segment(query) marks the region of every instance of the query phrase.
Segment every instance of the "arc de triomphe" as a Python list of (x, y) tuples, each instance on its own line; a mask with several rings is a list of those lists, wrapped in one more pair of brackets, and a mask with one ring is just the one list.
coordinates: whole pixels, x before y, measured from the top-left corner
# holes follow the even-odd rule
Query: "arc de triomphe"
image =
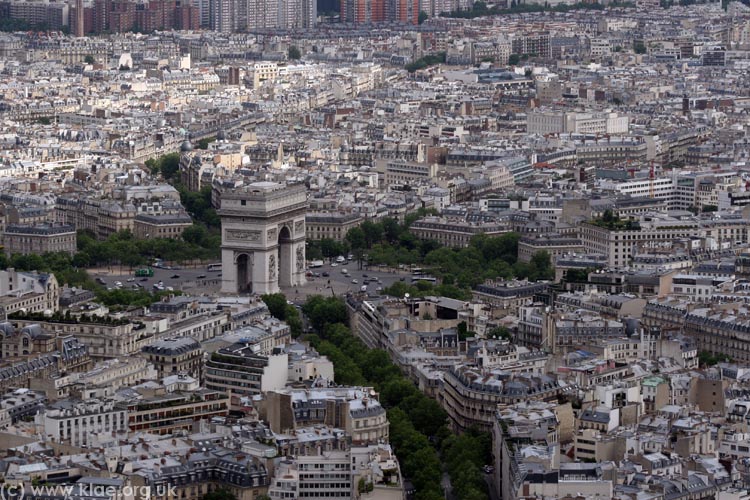
[(253, 293), (262, 294), (279, 292), (279, 286), (286, 287), (300, 285), (305, 282), (305, 216), (308, 204), (305, 185), (288, 185), (272, 182), (256, 182), (240, 188), (222, 191), (220, 212), (222, 231), (222, 292), (234, 294), (241, 293)]

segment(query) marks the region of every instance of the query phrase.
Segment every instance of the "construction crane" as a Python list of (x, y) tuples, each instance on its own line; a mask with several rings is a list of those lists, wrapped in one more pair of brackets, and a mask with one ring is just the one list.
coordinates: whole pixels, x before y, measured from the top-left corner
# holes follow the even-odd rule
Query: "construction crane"
[(649, 172), (649, 196), (652, 200), (655, 196), (654, 189), (655, 174), (654, 167), (654, 162), (655, 161), (651, 160)]

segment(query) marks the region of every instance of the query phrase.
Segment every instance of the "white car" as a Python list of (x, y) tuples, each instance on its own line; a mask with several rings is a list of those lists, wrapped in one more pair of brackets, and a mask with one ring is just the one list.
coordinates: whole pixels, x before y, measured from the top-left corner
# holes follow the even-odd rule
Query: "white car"
[(358, 284), (358, 280), (356, 279), (352, 279), (351, 283), (354, 284)]
[(334, 262), (335, 263), (331, 263), (331, 267), (337, 267), (338, 265), (338, 264)]
[(122, 282), (118, 281), (117, 281), (113, 284), (117, 287), (121, 287), (123, 286)]
[(342, 268), (341, 273), (344, 274), (348, 274), (348, 270), (346, 268)]

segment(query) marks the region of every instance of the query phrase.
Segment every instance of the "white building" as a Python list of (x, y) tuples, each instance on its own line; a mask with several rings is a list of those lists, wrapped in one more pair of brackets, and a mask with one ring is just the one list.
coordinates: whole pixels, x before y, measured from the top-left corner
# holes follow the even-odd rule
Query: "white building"
[(96, 434), (105, 433), (109, 434), (119, 431), (127, 431), (128, 427), (127, 410), (123, 407), (116, 406), (113, 401), (94, 400), (84, 401), (63, 400), (53, 405), (43, 413), (36, 417), (36, 422), (43, 426), (45, 435), (53, 442), (68, 444), (72, 446), (83, 446), (88, 445)]
[(279, 465), (269, 487), (268, 495), (273, 499), (288, 498), (324, 499), (333, 498), (356, 498), (353, 486), (353, 469), (351, 453), (342, 451), (328, 451), (316, 455), (304, 456), (299, 456), (292, 460), (283, 460)]
[(557, 111), (536, 111), (527, 114), (527, 133), (532, 134), (560, 134), (567, 133), (612, 135), (627, 134), (629, 129), (629, 118), (612, 112), (596, 113), (569, 112)]

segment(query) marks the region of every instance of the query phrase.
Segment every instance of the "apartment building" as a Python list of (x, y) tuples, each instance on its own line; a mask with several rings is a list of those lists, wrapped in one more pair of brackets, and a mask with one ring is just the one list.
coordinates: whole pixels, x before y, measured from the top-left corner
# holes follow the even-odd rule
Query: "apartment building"
[(202, 380), (203, 368), (203, 351), (199, 342), (190, 337), (176, 337), (159, 340), (142, 348), (141, 353), (155, 368), (159, 378), (180, 373), (186, 373), (198, 380)]
[(489, 304), (494, 309), (507, 311), (511, 314), (517, 314), (519, 307), (532, 303), (536, 294), (544, 294), (549, 289), (549, 285), (545, 283), (541, 283), (511, 280), (512, 281), (503, 281), (489, 282), (476, 286), (472, 292), (472, 297), (474, 301)]
[(191, 431), (197, 420), (210, 420), (215, 417), (223, 417), (228, 415), (229, 407), (229, 397), (223, 392), (206, 389), (199, 389), (187, 392), (157, 393), (140, 396), (124, 404), (127, 411), (122, 413), (127, 416), (127, 428), (132, 432), (142, 431), (160, 435), (169, 434), (182, 430)]
[(691, 221), (664, 221), (663, 223), (645, 224), (641, 225), (635, 224), (629, 229), (609, 229), (608, 227), (591, 223), (583, 223), (580, 227), (581, 240), (584, 248), (587, 252), (607, 256), (609, 266), (622, 267), (629, 265), (637, 247), (645, 243), (662, 242), (670, 242), (677, 239), (695, 236), (700, 232), (697, 222)]
[(73, 336), (77, 338), (88, 347), (89, 353), (93, 358), (111, 358), (136, 354), (142, 345), (155, 339), (141, 339), (143, 324), (134, 324), (126, 320), (105, 321), (104, 319), (86, 318), (75, 320), (60, 318), (49, 318), (45, 320), (27, 319), (22, 315), (17, 315), (11, 319), (18, 329), (30, 325), (37, 324), (45, 331), (55, 335)]
[(580, 239), (577, 238), (565, 237), (561, 235), (539, 235), (535, 237), (523, 237), (519, 240), (518, 247), (518, 260), (522, 262), (529, 262), (536, 253), (544, 251), (550, 255), (551, 262), (555, 263), (557, 259), (565, 256), (571, 254), (583, 253), (583, 245)]
[(538, 400), (543, 401), (557, 401), (558, 396), (573, 392), (573, 387), (562, 383), (551, 375), (534, 376), (525, 374), (510, 375), (500, 369), (486, 370), (470, 365), (456, 365), (445, 372), (443, 382), (443, 399), (442, 404), (448, 415), (454, 429), (464, 430), (474, 426), (488, 432), (492, 430), (498, 405), (505, 406), (524, 401)]
[(199, 500), (218, 490), (227, 490), (239, 500), (255, 500), (263, 497), (267, 493), (270, 480), (270, 474), (263, 459), (244, 452), (219, 446), (214, 446), (188, 454), (179, 462), (173, 456), (174, 466), (163, 466), (161, 461), (169, 458), (155, 459), (155, 466), (142, 468), (138, 473), (131, 476), (135, 487), (146, 486), (152, 492), (173, 492), (176, 497), (186, 500)]
[(5, 227), (3, 235), (3, 244), (6, 255), (10, 256), (16, 254), (26, 255), (33, 254), (40, 255), (53, 252), (63, 252), (72, 255), (77, 252), (76, 228), (68, 224), (40, 224), (32, 226), (10, 224)]
[(389, 427), (386, 412), (377, 399), (377, 393), (371, 388), (342, 388), (310, 389), (284, 389), (269, 391), (265, 396), (261, 411), (273, 432), (284, 433), (297, 428), (321, 424), (344, 429), (351, 438), (352, 445), (358, 446), (375, 444), (388, 441)]
[(51, 404), (47, 410), (36, 417), (36, 421), (42, 426), (47, 437), (52, 441), (57, 443), (80, 447), (89, 445), (95, 434), (106, 433), (128, 432), (128, 413), (127, 408), (112, 401), (92, 399), (87, 401), (63, 400)]
[(614, 135), (628, 133), (629, 125), (629, 116), (622, 116), (617, 113), (593, 113), (550, 111), (534, 111), (527, 114), (527, 132), (531, 134), (560, 134), (564, 133)]
[(0, 305), (7, 316), (17, 312), (40, 313), (47, 311), (55, 312), (59, 310), (60, 289), (54, 274), (26, 272), (19, 272), (12, 268), (0, 271)]
[(349, 230), (360, 225), (365, 219), (361, 215), (353, 213), (327, 212), (310, 212), (305, 215), (306, 233), (306, 239), (311, 240), (332, 239), (336, 241), (344, 241), (346, 235)]
[(468, 247), (472, 238), (480, 233), (489, 236), (499, 236), (512, 230), (510, 224), (505, 222), (468, 222), (464, 219), (431, 216), (415, 221), (408, 230), (416, 237), (423, 240), (434, 240), (444, 246), (457, 248)]
[(136, 238), (141, 239), (159, 238), (178, 239), (181, 237), (183, 231), (193, 225), (191, 217), (186, 213), (174, 213), (170, 214), (140, 214), (136, 215), (133, 225), (133, 233)]
[(392, 160), (384, 161), (378, 160), (378, 162), (384, 170), (384, 183), (386, 186), (397, 185), (412, 185), (421, 181), (427, 181), (436, 178), (438, 171), (438, 164), (409, 162), (404, 160)]
[(266, 355), (258, 353), (258, 344), (238, 343), (212, 353), (205, 363), (205, 384), (207, 388), (235, 395), (252, 396), (261, 394), (267, 391), (283, 388), (286, 383), (288, 375), (288, 357), (286, 353)]

